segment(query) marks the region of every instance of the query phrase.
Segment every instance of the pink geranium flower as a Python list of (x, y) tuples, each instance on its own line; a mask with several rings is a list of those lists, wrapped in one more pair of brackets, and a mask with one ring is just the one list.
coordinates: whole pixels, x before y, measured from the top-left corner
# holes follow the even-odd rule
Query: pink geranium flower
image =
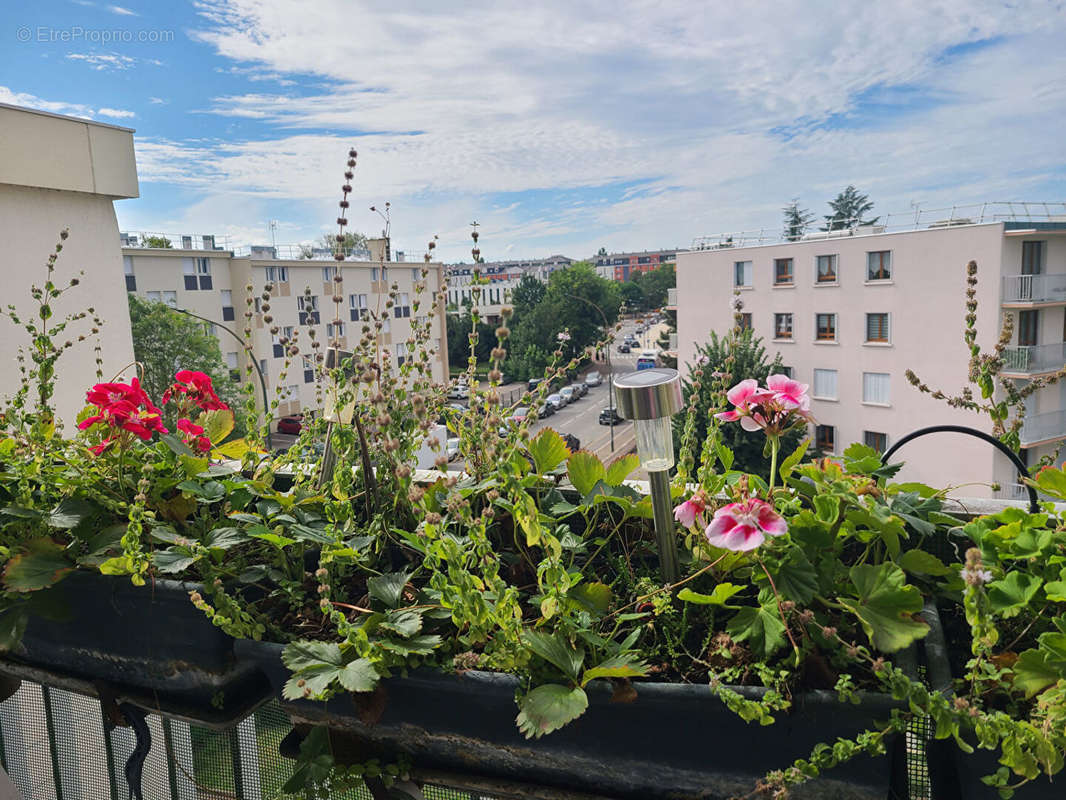
[(774, 399), (787, 408), (798, 409), (805, 411), (810, 408), (810, 399), (807, 394), (808, 386), (792, 379), (782, 374), (774, 374), (767, 378), (767, 390), (773, 393)]
[(695, 525), (697, 521), (702, 521), (702, 515), (706, 508), (705, 500), (700, 492), (691, 498), (678, 505), (674, 510), (675, 519), (683, 526), (687, 528)]
[(715, 513), (711, 523), (706, 528), (705, 535), (709, 543), (713, 546), (735, 551), (748, 551), (756, 548), (765, 541), (766, 536), (778, 536), (787, 532), (787, 524), (781, 515), (776, 512), (772, 505), (758, 498), (749, 498), (741, 502), (730, 504), (719, 509)]
[(725, 422), (739, 421), (744, 429), (752, 432), (762, 430), (769, 436), (777, 437), (797, 424), (814, 421), (809, 411), (810, 402), (807, 392), (807, 386), (794, 381), (783, 375), (773, 375), (768, 378), (768, 388), (761, 388), (755, 379), (747, 379), (738, 383), (727, 392), (727, 399), (735, 408), (716, 414), (717, 418)]

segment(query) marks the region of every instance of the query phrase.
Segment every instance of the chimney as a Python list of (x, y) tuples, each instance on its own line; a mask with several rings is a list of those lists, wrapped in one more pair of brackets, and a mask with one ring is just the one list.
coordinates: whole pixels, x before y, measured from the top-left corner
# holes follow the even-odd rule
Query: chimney
[(367, 244), (370, 251), (370, 260), (374, 262), (387, 262), (391, 261), (390, 241), (387, 236), (382, 238), (373, 238), (367, 240)]

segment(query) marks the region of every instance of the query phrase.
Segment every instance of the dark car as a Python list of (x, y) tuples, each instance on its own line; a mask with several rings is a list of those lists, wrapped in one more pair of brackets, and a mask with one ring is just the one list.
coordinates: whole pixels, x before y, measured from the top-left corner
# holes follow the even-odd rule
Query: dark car
[(538, 387), (542, 384), (544, 379), (541, 378), (529, 379), (527, 386), (527, 390), (531, 393), (537, 391)]
[(580, 440), (574, 435), (567, 433), (562, 436), (567, 447), (572, 452), (577, 452), (580, 448)]
[(538, 413), (538, 417), (542, 419), (546, 418), (554, 414), (556, 410), (554, 405), (549, 402), (545, 402)]
[(277, 423), (277, 432), (286, 434), (299, 435), (302, 429), (304, 414), (296, 414), (280, 418)]
[(608, 425), (613, 426), (624, 421), (615, 408), (608, 407), (601, 410), (598, 420), (600, 425)]
[(618, 347), (618, 353), (630, 353), (631, 349), (629, 344), (626, 342), (622, 342)]

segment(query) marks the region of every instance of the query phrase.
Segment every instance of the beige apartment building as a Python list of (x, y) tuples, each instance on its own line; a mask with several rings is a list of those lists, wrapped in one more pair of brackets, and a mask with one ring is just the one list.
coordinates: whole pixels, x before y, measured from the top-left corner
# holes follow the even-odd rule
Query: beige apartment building
[[(311, 355), (309, 328), (323, 344), (339, 338), (342, 346), (355, 346), (362, 334), (362, 325), (372, 312), (384, 318), (379, 346), (390, 355), (394, 370), (408, 358), (412, 344), (412, 324), (427, 314), (442, 280), (442, 265), (380, 260), (336, 262), (327, 252), (308, 259), (275, 258), (277, 247), (259, 247), (231, 250), (216, 248), (214, 236), (180, 235), (166, 238), (182, 246), (169, 248), (126, 246), (122, 248), (127, 290), (147, 299), (159, 301), (211, 321), (211, 330), (218, 338), (226, 364), (243, 378), (246, 361), (243, 333), (249, 285), (253, 286), (254, 310), (251, 349), (265, 377), (269, 398), (280, 397), (279, 415), (291, 414), (317, 407), (314, 365)], [(441, 305), (433, 320), (434, 379), (441, 382), (448, 380), (446, 321)], [(302, 354), (293, 361), (284, 377), (285, 351), (280, 339), (295, 337)], [(339, 269), (342, 279), (343, 302), (339, 326), (335, 327), (334, 278)], [(429, 270), (417, 317), (412, 305), (423, 267)], [(274, 286), (269, 312), (273, 322), (265, 322), (261, 296), (267, 284)], [(390, 286), (398, 285), (396, 305), (386, 310)], [(146, 241), (126, 234), (126, 244)], [(270, 333), (273, 326), (279, 327), (279, 334)]]
[[(732, 326), (735, 296), (742, 302), (743, 323), (753, 328), (771, 355), (779, 352), (792, 377), (810, 385), (815, 426), (810, 431), (822, 451), (840, 454), (851, 442), (863, 442), (882, 451), (916, 428), (940, 424), (965, 425), (992, 432), (987, 416), (953, 408), (918, 391), (904, 376), (910, 368), (929, 386), (954, 396), (966, 385), (969, 353), (964, 343), (966, 266), (971, 259), (978, 263), (978, 342), (987, 353), (995, 345), (1005, 313), (1014, 314), (1015, 334), (1005, 356), (1008, 376), (1022, 384), (1066, 365), (1066, 204), (1003, 209), (987, 204), (969, 218), (956, 215), (918, 226), (918, 216), (902, 230), (870, 226), (769, 243), (765, 237), (725, 236), (697, 241), (695, 250), (678, 254), (678, 333), (681, 370), (693, 361), (696, 344), (705, 341), (712, 330), (723, 333)], [(1022, 487), (1009, 460), (985, 442), (956, 433), (938, 433), (906, 443), (897, 455), (907, 463), (899, 479), (921, 481), (937, 487), (959, 486), (956, 496), (1022, 497)], [(1066, 434), (1066, 382), (1041, 389), (1029, 397), (1021, 435), (1023, 460), (1030, 465), (1057, 451)]]

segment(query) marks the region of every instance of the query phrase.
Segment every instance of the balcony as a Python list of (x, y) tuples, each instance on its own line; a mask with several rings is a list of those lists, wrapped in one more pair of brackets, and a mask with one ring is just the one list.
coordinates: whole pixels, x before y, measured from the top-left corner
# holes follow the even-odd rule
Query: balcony
[(1050, 344), (1031, 346), (1020, 346), (1006, 347), (1003, 353), (1004, 365), (1004, 373), (1008, 375), (1025, 376), (1054, 372), (1063, 368), (1066, 363), (1066, 342), (1059, 342)]
[(1021, 445), (1027, 447), (1066, 438), (1066, 409), (1026, 416), (1020, 434)]
[(1066, 304), (1066, 273), (1055, 274), (1015, 275), (1003, 276), (1002, 283), (1003, 304), (1025, 307), (1046, 304)]

